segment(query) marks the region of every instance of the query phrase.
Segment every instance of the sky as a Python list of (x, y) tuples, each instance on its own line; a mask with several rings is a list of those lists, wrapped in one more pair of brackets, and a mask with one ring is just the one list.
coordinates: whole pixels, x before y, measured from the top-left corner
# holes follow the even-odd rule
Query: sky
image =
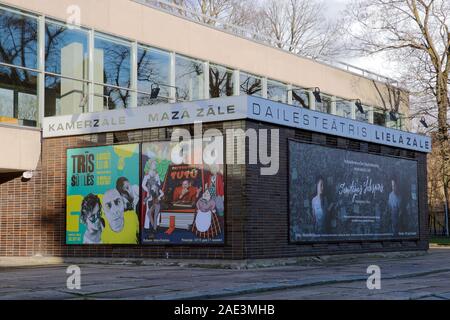
[[(385, 54), (379, 54), (374, 56), (354, 58), (349, 58), (347, 59), (343, 58), (339, 59), (339, 60), (376, 73), (384, 76), (391, 77), (395, 77), (397, 66), (387, 58)], [(327, 5), (328, 9), (326, 15), (330, 17), (338, 17), (340, 13), (352, 0), (324, 0)]]

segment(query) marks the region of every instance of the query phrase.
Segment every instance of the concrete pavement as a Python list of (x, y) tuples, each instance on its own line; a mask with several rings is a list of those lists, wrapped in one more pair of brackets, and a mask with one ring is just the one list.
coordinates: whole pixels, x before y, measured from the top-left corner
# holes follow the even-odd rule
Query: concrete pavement
[[(69, 290), (66, 285), (67, 277), (66, 270), (68, 263), (35, 267), (0, 267), (0, 299), (146, 299), (150, 300), (195, 299), (423, 299), (450, 299), (450, 248), (432, 248), (428, 254), (416, 256), (376, 257), (360, 256), (351, 260), (305, 261), (298, 264), (249, 269), (223, 269), (206, 265), (202, 267), (196, 266), (144, 265), (128, 264), (124, 265), (104, 264), (79, 264), (81, 271), (81, 290)], [(368, 276), (366, 272), (368, 265), (378, 265), (381, 269), (381, 290), (368, 290), (366, 286)]]

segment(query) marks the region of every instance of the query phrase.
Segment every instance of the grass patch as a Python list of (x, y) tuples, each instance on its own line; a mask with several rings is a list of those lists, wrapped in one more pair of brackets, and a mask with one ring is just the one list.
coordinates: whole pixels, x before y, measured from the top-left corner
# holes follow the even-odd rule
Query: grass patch
[(432, 237), (430, 240), (430, 244), (440, 245), (445, 246), (450, 246), (450, 237)]

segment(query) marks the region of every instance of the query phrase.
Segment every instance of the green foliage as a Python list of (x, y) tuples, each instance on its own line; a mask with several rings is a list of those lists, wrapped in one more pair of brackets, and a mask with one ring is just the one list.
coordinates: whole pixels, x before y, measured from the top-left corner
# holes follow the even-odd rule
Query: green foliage
[(430, 238), (430, 244), (432, 244), (444, 246), (450, 246), (450, 237), (432, 237), (434, 238)]

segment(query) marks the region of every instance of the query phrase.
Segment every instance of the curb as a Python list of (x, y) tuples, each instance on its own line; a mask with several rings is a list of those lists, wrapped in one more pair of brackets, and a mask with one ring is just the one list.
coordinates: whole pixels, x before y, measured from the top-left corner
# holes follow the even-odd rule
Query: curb
[(64, 259), (56, 257), (0, 257), (0, 268), (17, 268), (38, 267), (55, 266), (64, 264)]

